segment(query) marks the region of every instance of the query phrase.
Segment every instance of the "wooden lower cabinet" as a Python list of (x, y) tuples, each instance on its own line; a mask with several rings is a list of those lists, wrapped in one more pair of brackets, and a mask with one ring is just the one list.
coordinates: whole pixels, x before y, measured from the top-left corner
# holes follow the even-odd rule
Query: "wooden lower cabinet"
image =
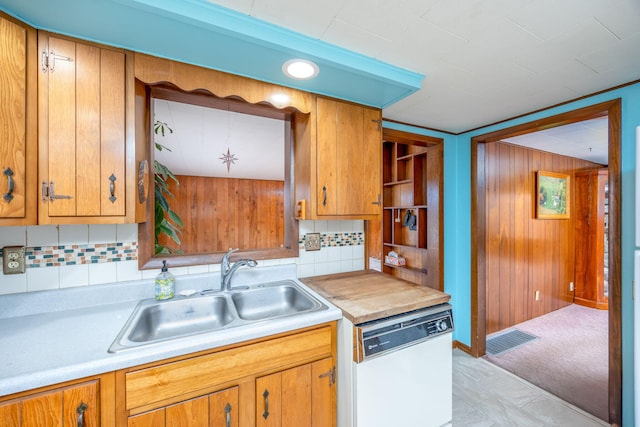
[(114, 395), (109, 392), (113, 390), (113, 374), (109, 374), (82, 382), (41, 389), (8, 397), (0, 403), (0, 427), (74, 427), (79, 426), (88, 427), (111, 426), (114, 422), (113, 418), (114, 404)]
[(201, 352), (33, 390), (0, 397), (0, 427), (206, 427), (261, 427), (265, 426), (302, 427), (336, 427), (336, 396), (335, 373), (336, 347), (336, 321), (287, 333), (229, 346), (209, 352)]
[(202, 426), (239, 427), (334, 427), (336, 423), (335, 347), (336, 323), (328, 324), (220, 350), (170, 360), (120, 371), (116, 374), (118, 387), (124, 394), (118, 395), (118, 424), (130, 427), (198, 427)]
[(256, 379), (256, 426), (263, 427), (295, 427), (299, 426), (320, 427), (326, 427), (333, 426), (334, 413), (332, 404), (335, 404), (333, 391), (335, 379), (335, 371), (332, 357), (297, 367)]
[(207, 395), (138, 415), (128, 418), (128, 427), (206, 427), (211, 426), (238, 427), (239, 423), (238, 415), (239, 409), (238, 387), (233, 387)]

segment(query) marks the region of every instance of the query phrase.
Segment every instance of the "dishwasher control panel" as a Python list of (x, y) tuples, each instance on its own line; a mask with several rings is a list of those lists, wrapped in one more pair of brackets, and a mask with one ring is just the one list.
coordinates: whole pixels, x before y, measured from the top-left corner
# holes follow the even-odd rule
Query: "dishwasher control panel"
[(448, 303), (432, 307), (361, 324), (354, 326), (357, 340), (354, 356), (354, 361), (359, 362), (410, 346), (442, 334), (452, 332), (454, 327), (451, 307)]

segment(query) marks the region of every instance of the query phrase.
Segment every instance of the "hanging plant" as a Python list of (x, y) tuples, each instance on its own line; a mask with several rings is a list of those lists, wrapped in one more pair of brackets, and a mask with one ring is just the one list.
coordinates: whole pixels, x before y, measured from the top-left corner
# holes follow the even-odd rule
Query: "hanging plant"
[[(171, 209), (168, 198), (176, 199), (169, 189), (169, 179), (173, 180), (179, 186), (179, 181), (169, 168), (154, 159), (154, 172), (155, 218), (155, 254), (178, 254), (183, 252), (178, 249), (174, 249), (159, 243), (159, 237), (163, 234), (178, 245), (181, 243), (180, 238), (181, 230), (183, 223), (179, 215)], [(157, 120), (154, 123), (154, 134), (164, 137), (166, 132), (173, 133), (173, 130), (164, 122)], [(155, 149), (159, 151), (165, 150), (172, 151), (167, 147), (155, 141)]]

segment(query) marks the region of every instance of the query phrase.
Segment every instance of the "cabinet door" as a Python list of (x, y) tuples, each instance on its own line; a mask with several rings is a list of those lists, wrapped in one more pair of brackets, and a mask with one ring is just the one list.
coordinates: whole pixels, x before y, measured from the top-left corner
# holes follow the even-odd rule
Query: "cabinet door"
[(98, 381), (91, 382), (56, 390), (22, 399), (18, 402), (4, 406), (0, 406), (0, 426), (40, 427), (75, 427), (79, 425), (86, 427), (99, 427), (98, 388)]
[(209, 424), (209, 400), (207, 396), (204, 396), (199, 398), (193, 399), (174, 405), (168, 406), (166, 409), (166, 427), (207, 427)]
[(44, 53), (39, 82), (40, 124), (40, 173), (43, 189), (40, 222), (47, 223), (49, 217), (82, 217), (123, 216), (125, 212), (125, 72), (124, 53), (52, 36), (42, 37), (40, 49)]
[(336, 215), (338, 212), (337, 199), (338, 195), (337, 180), (337, 106), (337, 102), (322, 98), (317, 98), (317, 146), (316, 151), (317, 173), (317, 206), (316, 210), (318, 215)]
[(238, 387), (234, 387), (214, 393), (209, 396), (209, 410), (210, 408), (209, 420), (211, 426), (230, 427), (239, 427), (239, 421), (240, 412), (239, 403), (239, 392)]
[(335, 366), (334, 359), (330, 357), (325, 359), (312, 363), (311, 368), (311, 410), (312, 416), (310, 427), (335, 427), (337, 417), (336, 408), (336, 403)]
[(37, 78), (36, 33), (34, 29), (5, 17), (0, 13), (0, 77), (0, 142), (0, 205), (0, 225), (27, 225), (36, 223), (36, 212), (37, 132), (37, 101), (36, 82)]
[(128, 418), (128, 427), (206, 427), (210, 426), (223, 427), (238, 427), (239, 409), (238, 387), (234, 387), (211, 394), (192, 399), (152, 411), (137, 415)]
[(0, 404), (0, 427), (20, 427), (21, 423), (21, 406), (19, 402), (8, 403)]
[(282, 426), (311, 426), (312, 415), (311, 406), (311, 365), (308, 364), (287, 370), (282, 372)]
[(282, 374), (280, 372), (256, 379), (256, 427), (278, 427), (282, 426), (282, 414), (281, 410), (282, 400)]
[(84, 427), (97, 427), (101, 424), (99, 421), (100, 417), (98, 401), (98, 381), (88, 383), (68, 388), (62, 390), (63, 401), (64, 427), (75, 427), (81, 425)]
[(256, 380), (256, 425), (260, 427), (296, 427), (300, 426), (323, 427), (334, 427), (336, 418), (335, 405), (334, 366), (333, 359), (330, 357), (322, 360), (282, 371)]
[(379, 200), (381, 193), (381, 146), (380, 111), (360, 106), (321, 98), (317, 99), (317, 147), (316, 151), (317, 171), (317, 215), (352, 216), (379, 215), (381, 211)]
[(54, 427), (62, 427), (62, 414), (63, 404), (61, 392), (53, 392), (31, 398), (25, 399), (22, 403), (22, 427), (35, 427), (39, 426)]
[(129, 417), (127, 421), (127, 427), (165, 427), (165, 410), (166, 409), (162, 408), (157, 410)]

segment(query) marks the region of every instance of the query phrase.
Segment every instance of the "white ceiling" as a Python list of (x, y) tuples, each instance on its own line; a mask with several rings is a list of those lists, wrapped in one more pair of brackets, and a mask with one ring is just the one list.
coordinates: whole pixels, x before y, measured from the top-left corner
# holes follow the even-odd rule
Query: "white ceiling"
[[(154, 99), (154, 120), (166, 123), (170, 131), (166, 131), (164, 137), (160, 134), (155, 135), (154, 141), (169, 149), (155, 152), (154, 157), (177, 175), (273, 180), (284, 181), (285, 160), (285, 124), (282, 120), (170, 101)], [(228, 151), (230, 160), (224, 162)]]
[(426, 75), (422, 90), (383, 110), (385, 118), (457, 133), (499, 121), (640, 79), (640, 0), (285, 0), (208, 0), (214, 3), (335, 45)]
[(636, 0), (281, 0), (208, 0), (213, 3), (362, 54), (426, 75), (422, 89), (383, 110), (384, 118), (434, 129), (457, 133), (494, 123), (640, 79), (640, 1)]
[(608, 165), (608, 117), (602, 117), (573, 124), (549, 129), (512, 138), (503, 139), (503, 141), (532, 148), (587, 160), (604, 165)]

